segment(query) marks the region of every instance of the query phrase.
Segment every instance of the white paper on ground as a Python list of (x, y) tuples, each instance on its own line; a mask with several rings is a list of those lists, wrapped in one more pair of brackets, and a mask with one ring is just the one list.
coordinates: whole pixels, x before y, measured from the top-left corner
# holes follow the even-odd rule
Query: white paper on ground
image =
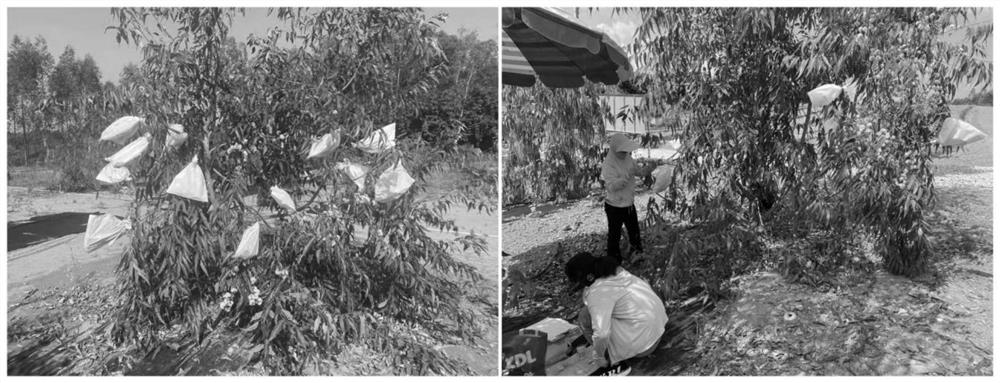
[(92, 252), (102, 247), (112, 244), (118, 238), (131, 229), (129, 221), (120, 219), (114, 216), (106, 214), (93, 214), (88, 216), (88, 223), (84, 239), (86, 252)]
[(138, 131), (139, 123), (144, 122), (144, 119), (136, 116), (124, 116), (115, 121), (102, 131), (99, 141), (111, 141), (120, 145), (126, 142)]
[(166, 192), (181, 197), (201, 202), (208, 203), (208, 197), (207, 188), (203, 172), (198, 164), (198, 158), (196, 154), (189, 164), (176, 175)]
[(118, 167), (125, 167), (137, 159), (148, 150), (151, 135), (147, 133), (146, 135), (138, 138), (109, 157), (105, 158), (111, 165)]
[(339, 142), (340, 136), (339, 131), (332, 133), (327, 133), (312, 143), (307, 159), (322, 158), (331, 154), (336, 147), (339, 146)]
[(811, 102), (812, 106), (821, 107), (825, 106), (833, 102), (842, 92), (843, 88), (834, 84), (824, 84), (808, 92), (808, 96)]
[(396, 132), (396, 123), (391, 123), (374, 132), (369, 136), (354, 145), (356, 147), (368, 153), (378, 153), (393, 148), (395, 145)]
[(168, 126), (168, 130), (165, 141), (165, 147), (168, 149), (175, 149), (181, 145), (187, 140), (188, 134), (184, 130), (184, 126), (177, 124), (172, 124)]
[(116, 184), (131, 179), (130, 171), (124, 167), (117, 167), (110, 163), (103, 168), (96, 177), (96, 180), (105, 184)]
[(563, 319), (557, 318), (546, 318), (525, 328), (526, 329), (534, 330), (543, 332), (548, 335), (548, 341), (550, 342), (558, 340), (567, 333), (577, 328), (577, 326)]
[(258, 255), (259, 251), (260, 223), (256, 222), (245, 230), (242, 235), (241, 239), (235, 252), (233, 257), (240, 258), (249, 258)]
[(407, 192), (415, 181), (408, 173), (401, 163), (401, 161), (397, 161), (395, 165), (381, 174), (375, 185), (375, 200), (378, 202), (387, 202), (398, 198)]
[(338, 170), (343, 172), (357, 185), (359, 190), (364, 189), (365, 183), (365, 177), (368, 171), (368, 168), (362, 165), (352, 163), (348, 161), (344, 161), (336, 164), (335, 167)]
[(938, 144), (944, 146), (962, 146), (985, 139), (987, 135), (967, 122), (955, 118), (949, 117), (944, 122), (937, 139)]
[(277, 202), (279, 206), (287, 210), (291, 213), (293, 213), (297, 210), (294, 202), (291, 196), (287, 192), (280, 188), (276, 186), (272, 186), (270, 189), (271, 197)]

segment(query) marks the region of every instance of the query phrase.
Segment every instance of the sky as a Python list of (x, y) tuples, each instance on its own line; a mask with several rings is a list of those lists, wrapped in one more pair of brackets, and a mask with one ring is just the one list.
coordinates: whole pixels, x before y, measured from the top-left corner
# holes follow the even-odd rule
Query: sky
[[(45, 39), (50, 52), (57, 61), (67, 45), (73, 46), (78, 59), (89, 53), (101, 69), (102, 81), (117, 81), (124, 66), (131, 62), (138, 62), (141, 57), (135, 46), (115, 43), (114, 31), (105, 31), (106, 27), (115, 23), (107, 8), (8, 8), (7, 37), (8, 47), (15, 35), (31, 38), (41, 36)], [(497, 8), (423, 8), (426, 14), (448, 13), (448, 18), (442, 26), (443, 31), (454, 34), (461, 30), (475, 32), (481, 40), (497, 39)], [(245, 17), (234, 20), (231, 33), (239, 42), (251, 34), (261, 34), (277, 24), (267, 17), (267, 10), (255, 8), (248, 9)]]

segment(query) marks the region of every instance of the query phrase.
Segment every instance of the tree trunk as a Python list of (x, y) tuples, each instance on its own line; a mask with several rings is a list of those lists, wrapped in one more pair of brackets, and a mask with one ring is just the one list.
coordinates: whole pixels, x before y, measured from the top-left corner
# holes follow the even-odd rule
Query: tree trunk
[(23, 165), (26, 166), (28, 165), (28, 153), (29, 149), (28, 130), (28, 124), (22, 120), (23, 142), (23, 148), (24, 158)]
[(45, 165), (49, 163), (50, 151), (50, 150), (49, 146), (47, 142), (47, 138), (43, 135), (42, 139), (43, 141), (44, 155), (42, 163), (42, 165)]

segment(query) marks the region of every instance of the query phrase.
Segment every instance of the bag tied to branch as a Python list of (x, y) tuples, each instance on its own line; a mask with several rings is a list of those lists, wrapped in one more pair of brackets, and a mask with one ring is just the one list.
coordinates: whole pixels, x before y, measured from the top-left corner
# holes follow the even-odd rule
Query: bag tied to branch
[(962, 120), (951, 117), (949, 117), (944, 122), (937, 139), (937, 143), (942, 146), (951, 146), (960, 147), (986, 138), (986, 134), (976, 128), (972, 125)]
[(107, 161), (114, 166), (119, 167), (125, 167), (137, 159), (148, 150), (151, 135), (147, 133), (147, 134), (135, 140), (111, 156), (106, 158)]
[(406, 193), (415, 181), (408, 173), (401, 163), (401, 161), (397, 161), (395, 165), (381, 174), (375, 185), (375, 200), (378, 202), (386, 202), (394, 200)]
[(96, 180), (105, 184), (113, 185), (131, 179), (130, 171), (127, 168), (114, 166), (113, 164), (109, 163), (103, 168), (96, 177)]
[(834, 84), (824, 84), (808, 92), (808, 96), (812, 105), (814, 106), (821, 107), (828, 105), (839, 97), (843, 89), (842, 87)]
[(348, 177), (352, 181), (357, 185), (359, 190), (364, 189), (365, 181), (365, 177), (368, 171), (368, 168), (362, 165), (352, 163), (348, 161), (344, 161), (336, 164), (335, 168), (340, 171), (344, 172)]
[(101, 134), (99, 141), (111, 141), (121, 145), (125, 143), (129, 139), (138, 131), (139, 124), (145, 121), (143, 118), (132, 116), (124, 116), (115, 121), (104, 130)]
[(660, 193), (666, 190), (670, 186), (674, 170), (674, 166), (669, 164), (665, 164), (656, 168), (651, 174), (654, 177), (655, 181), (652, 189), (654, 193)]
[(234, 258), (250, 258), (259, 254), (260, 223), (256, 222), (245, 230), (242, 235), (241, 239), (234, 254)]
[(289, 213), (293, 213), (296, 211), (296, 207), (294, 201), (289, 193), (280, 188), (276, 186), (272, 186), (270, 189), (271, 196), (277, 203), (281, 207), (289, 211)]
[(307, 157), (307, 159), (323, 158), (331, 154), (335, 148), (339, 146), (340, 135), (339, 131), (332, 133), (328, 133), (313, 142)]
[(166, 192), (181, 197), (201, 202), (208, 203), (208, 196), (206, 182), (202, 170), (198, 164), (198, 158), (196, 154), (189, 164), (176, 175)]
[(184, 130), (184, 126), (177, 124), (169, 124), (165, 142), (165, 146), (168, 150), (172, 150), (177, 148), (185, 142), (188, 136), (188, 134)]
[(359, 142), (355, 144), (356, 147), (368, 153), (378, 153), (392, 148), (395, 146), (396, 134), (396, 124), (392, 123), (381, 128)]
[(86, 252), (90, 253), (102, 247), (112, 244), (116, 239), (120, 237), (131, 229), (131, 224), (126, 220), (121, 219), (112, 215), (104, 214), (91, 214), (88, 218), (88, 223), (84, 239)]

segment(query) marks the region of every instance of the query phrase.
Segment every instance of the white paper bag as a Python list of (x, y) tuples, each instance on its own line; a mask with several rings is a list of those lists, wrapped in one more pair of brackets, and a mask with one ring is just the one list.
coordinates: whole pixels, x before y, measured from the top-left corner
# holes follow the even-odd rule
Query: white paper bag
[(256, 222), (244, 231), (234, 255), (235, 258), (250, 258), (258, 255), (259, 251), (260, 223)]
[(987, 137), (984, 133), (970, 124), (960, 119), (949, 117), (944, 122), (938, 136), (937, 143), (943, 146), (961, 146), (982, 140)]
[(385, 150), (392, 149), (395, 145), (395, 137), (396, 123), (391, 123), (374, 132), (368, 137), (355, 144), (356, 147), (368, 153), (379, 153)]
[(172, 124), (168, 126), (168, 130), (165, 141), (165, 147), (169, 150), (176, 149), (186, 141), (188, 134), (184, 130), (184, 126), (177, 124)]
[(93, 214), (88, 216), (88, 223), (84, 239), (86, 252), (92, 252), (102, 247), (112, 244), (118, 238), (131, 229), (129, 221), (120, 219), (114, 216), (105, 214)]
[(105, 184), (115, 184), (132, 179), (131, 178), (130, 173), (128, 169), (124, 167), (118, 167), (109, 163), (103, 168), (96, 177), (96, 180)]
[(201, 202), (208, 203), (208, 196), (206, 182), (202, 171), (198, 163), (198, 158), (196, 154), (189, 164), (176, 175), (166, 192), (181, 197)]
[(147, 134), (135, 140), (111, 156), (104, 159), (112, 165), (118, 167), (128, 166), (132, 162), (137, 159), (148, 150), (151, 135), (147, 133)]
[(821, 107), (825, 106), (833, 102), (842, 92), (843, 88), (834, 84), (824, 84), (808, 92), (808, 96), (811, 102), (812, 106)]
[(415, 181), (408, 173), (399, 160), (394, 166), (381, 174), (375, 185), (375, 200), (378, 202), (386, 202), (391, 201), (401, 196), (406, 193)]
[(340, 136), (339, 131), (332, 133), (328, 133), (313, 142), (308, 155), (306, 159), (322, 158), (332, 153), (335, 148), (339, 145)]
[(287, 192), (280, 188), (276, 186), (272, 186), (270, 189), (271, 196), (277, 203), (281, 207), (287, 210), (291, 213), (293, 213), (297, 210), (294, 202), (291, 196)]
[(828, 138), (832, 131), (840, 127), (840, 124), (837, 118), (830, 118), (823, 121), (822, 128)]
[(652, 190), (655, 193), (660, 193), (666, 190), (670, 186), (674, 169), (674, 165), (666, 164), (658, 167), (651, 173), (655, 180)]
[(136, 116), (126, 116), (120, 118), (107, 127), (102, 133), (99, 140), (102, 141), (111, 141), (120, 145), (125, 143), (129, 139), (138, 131), (139, 123), (144, 122), (144, 119)]
[(335, 168), (343, 172), (358, 186), (359, 190), (364, 189), (365, 183), (365, 177), (368, 171), (368, 168), (362, 165), (354, 164), (347, 161), (336, 163)]

